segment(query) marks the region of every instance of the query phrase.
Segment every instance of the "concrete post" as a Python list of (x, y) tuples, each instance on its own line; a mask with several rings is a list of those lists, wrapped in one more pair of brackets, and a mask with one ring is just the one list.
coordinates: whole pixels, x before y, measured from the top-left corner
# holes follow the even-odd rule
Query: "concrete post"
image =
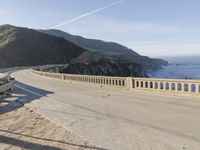
[(166, 82), (163, 82), (163, 90), (166, 91)]
[(192, 84), (188, 84), (188, 92), (191, 93), (192, 93)]
[(147, 88), (150, 89), (151, 89), (151, 85), (149, 84), (152, 82), (148, 81), (148, 85)]
[(156, 83), (157, 82), (153, 81), (153, 90), (156, 90)]
[(157, 81), (158, 85), (158, 90), (161, 90), (161, 88), (160, 84), (162, 83), (158, 82)]
[(178, 83), (175, 83), (175, 92), (178, 92)]
[(151, 83), (152, 82), (148, 81), (148, 89), (151, 89)]
[(196, 94), (197, 92), (199, 95), (200, 90), (199, 92), (200, 88), (199, 86), (200, 86), (199, 84), (194, 85), (196, 86)]
[(65, 80), (65, 76), (66, 75), (62, 74), (62, 80)]
[(168, 83), (169, 85), (168, 89), (169, 87), (169, 91), (172, 91), (172, 83), (171, 82)]
[(131, 89), (135, 87), (134, 85), (134, 81), (132, 80), (135, 80), (131, 77), (128, 77), (127, 80), (127, 88)]
[(183, 83), (181, 84), (182, 88), (182, 92), (186, 91), (185, 90), (185, 84)]
[(138, 81), (139, 86), (137, 87), (140, 88), (141, 88), (141, 81)]

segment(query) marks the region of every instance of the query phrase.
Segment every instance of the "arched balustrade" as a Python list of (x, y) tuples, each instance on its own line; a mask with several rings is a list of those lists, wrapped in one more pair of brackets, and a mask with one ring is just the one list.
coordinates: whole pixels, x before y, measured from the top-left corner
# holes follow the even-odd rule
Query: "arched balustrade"
[(144, 78), (135, 78), (127, 77), (129, 78), (121, 77), (116, 77), (96, 76), (78, 75), (66, 74), (52, 73), (33, 70), (32, 71), (34, 74), (46, 77), (57, 79), (68, 80), (72, 80), (76, 81), (89, 83), (106, 85), (120, 87), (128, 88), (132, 88), (149, 91), (149, 90), (163, 92), (169, 93), (192, 94), (196, 94), (200, 95), (200, 81), (198, 80), (186, 80), (164, 79)]

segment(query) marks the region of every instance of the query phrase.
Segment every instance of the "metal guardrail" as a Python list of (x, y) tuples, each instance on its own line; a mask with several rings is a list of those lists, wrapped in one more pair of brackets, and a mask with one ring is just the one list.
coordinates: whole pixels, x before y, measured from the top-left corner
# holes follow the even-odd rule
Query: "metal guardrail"
[(14, 86), (14, 80), (11, 81), (5, 84), (0, 86), (0, 93), (11, 92), (13, 90)]
[(12, 91), (14, 88), (14, 82), (15, 82), (14, 78), (11, 78), (9, 74), (3, 74), (2, 76), (1, 74), (0, 81), (0, 94), (4, 93), (8, 93)]

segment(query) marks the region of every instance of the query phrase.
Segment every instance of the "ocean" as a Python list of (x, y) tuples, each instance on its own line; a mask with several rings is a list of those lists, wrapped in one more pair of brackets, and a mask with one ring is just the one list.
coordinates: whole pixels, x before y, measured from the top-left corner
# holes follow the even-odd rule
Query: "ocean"
[(185, 57), (167, 57), (163, 59), (167, 60), (170, 64), (162, 69), (160, 69), (156, 71), (149, 71), (148, 73), (150, 77), (155, 78), (164, 78), (181, 79), (200, 79), (200, 56), (189, 56)]

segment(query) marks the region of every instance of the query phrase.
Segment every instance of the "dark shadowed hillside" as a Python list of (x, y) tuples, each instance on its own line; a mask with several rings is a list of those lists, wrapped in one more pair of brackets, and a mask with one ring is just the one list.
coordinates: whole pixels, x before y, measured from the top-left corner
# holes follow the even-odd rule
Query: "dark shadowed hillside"
[(115, 76), (126, 77), (130, 76), (139, 77), (147, 77), (147, 75), (143, 68), (140, 65), (136, 64), (131, 64), (125, 61), (115, 61), (103, 58), (100, 59), (100, 60), (86, 64), (82, 63), (70, 64), (66, 69), (61, 72), (63, 73), (76, 74), (89, 75), (108, 76)]
[(144, 68), (149, 69), (155, 69), (162, 68), (160, 67), (169, 64), (165, 61), (160, 59), (154, 59), (140, 55), (134, 51), (126, 47), (116, 43), (110, 42), (100, 41), (102, 40), (87, 39), (80, 36), (75, 36), (64, 32), (59, 30), (40, 30), (41, 32), (57, 36), (58, 37), (62, 37), (68, 40), (69, 41), (87, 49), (95, 55), (97, 59), (98, 58), (105, 57), (110, 59), (117, 60), (122, 59), (127, 61), (131, 63), (136, 63), (142, 65)]
[(54, 64), (64, 64), (69, 62), (73, 59), (77, 57), (81, 54), (86, 51), (85, 49), (78, 46), (62, 38), (50, 35), (45, 34), (32, 29), (17, 27), (9, 25), (2, 25), (4, 26), (0, 26), (0, 68), (12, 67), (17, 66), (31, 66), (35, 65)]

